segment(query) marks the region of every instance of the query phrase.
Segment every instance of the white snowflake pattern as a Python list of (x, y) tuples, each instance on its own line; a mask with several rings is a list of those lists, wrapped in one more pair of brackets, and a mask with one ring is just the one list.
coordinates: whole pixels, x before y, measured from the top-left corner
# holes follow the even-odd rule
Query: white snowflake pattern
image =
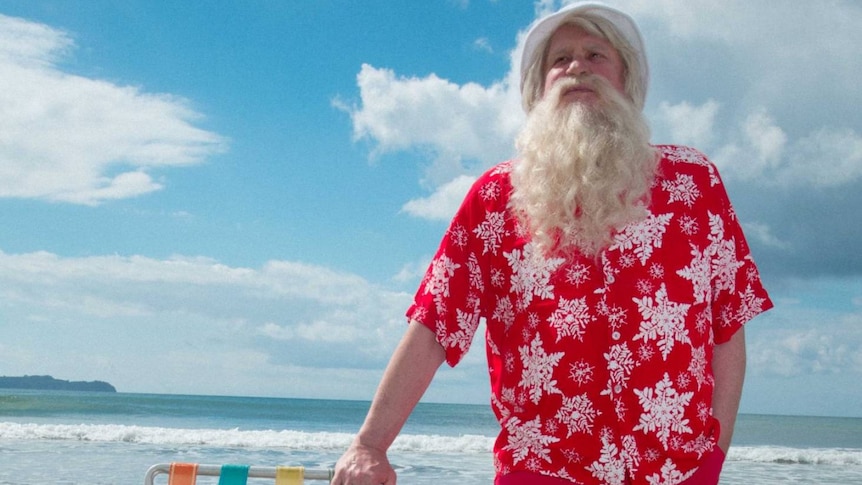
[(511, 388), (503, 388), (501, 394), (501, 398), (498, 398), (496, 394), (492, 393), (491, 398), (491, 406), (498, 414), (503, 422), (504, 421), (508, 420), (511, 415), (511, 411), (509, 407), (506, 403), (511, 403), (512, 401), (507, 399), (507, 392), (513, 392)]
[(608, 305), (604, 296), (598, 305), (597, 313), (605, 319), (613, 330), (618, 330), (626, 323), (626, 310), (615, 305)]
[(638, 396), (640, 404), (644, 411), (640, 416), (638, 425), (633, 428), (634, 431), (642, 431), (646, 434), (654, 433), (667, 451), (669, 438), (674, 434), (692, 433), (692, 429), (688, 426), (689, 420), (685, 417), (685, 410), (693, 396), (693, 392), (679, 393), (674, 387), (667, 373), (665, 373), (663, 379), (657, 383), (655, 388), (634, 389), (634, 393)]
[(505, 161), (494, 166), (490, 172), (490, 176), (495, 176), (504, 175), (510, 173), (512, 169), (512, 161)]
[(744, 292), (740, 293), (740, 307), (736, 314), (735, 319), (738, 322), (743, 324), (762, 312), (766, 299), (757, 297), (751, 285), (749, 284)]
[(522, 250), (515, 249), (510, 253), (503, 253), (512, 271), (511, 282), (511, 291), (519, 296), (518, 302), (519, 308), (528, 308), (534, 296), (544, 299), (552, 299), (554, 295), (554, 285), (550, 284), (551, 275), (565, 260), (561, 258), (543, 258), (534, 253), (535, 249), (529, 242)]
[(578, 287), (588, 281), (590, 276), (589, 273), (589, 269), (586, 265), (580, 264), (575, 264), (566, 269), (566, 282), (574, 286)]
[(554, 370), (565, 352), (559, 352), (548, 354), (545, 350), (540, 336), (536, 335), (529, 346), (518, 347), (523, 367), (523, 372), (518, 386), (528, 390), (531, 399), (534, 404), (538, 403), (544, 393), (551, 394), (561, 394), (560, 390), (556, 387), (557, 381), (552, 379)]
[(556, 476), (565, 480), (567, 480), (576, 484), (578, 483), (577, 481), (573, 479), (569, 473), (567, 472), (565, 468), (561, 468), (561, 469), (557, 471)]
[(491, 272), (491, 276), (490, 280), (493, 287), (500, 288), (505, 285), (505, 280), (506, 280), (504, 272), (498, 268), (494, 268)]
[(632, 435), (626, 435), (622, 437), (622, 447), (623, 449), (621, 455), (626, 465), (627, 469), (633, 473), (636, 472), (640, 464), (640, 454), (636, 437)]
[(660, 451), (654, 448), (648, 448), (643, 454), (643, 459), (648, 462), (654, 462), (658, 460), (663, 455)]
[(654, 351), (652, 346), (647, 345), (646, 343), (642, 343), (638, 349), (638, 359), (641, 364), (645, 363), (651, 360), (654, 355)]
[(468, 233), (464, 227), (456, 223), (449, 229), (448, 234), (450, 239), (455, 246), (457, 246), (463, 250), (467, 246), (468, 240)]
[(618, 263), (621, 268), (630, 268), (634, 266), (638, 259), (632, 254), (627, 253), (620, 256)]
[(481, 303), (482, 301), (480, 293), (472, 291), (468, 295), (466, 301), (468, 308), (473, 308), (477, 315), (480, 311)]
[(496, 254), (500, 246), (502, 239), (507, 233), (505, 226), (505, 212), (487, 212), (485, 220), (476, 227), (473, 231), (475, 235), (484, 242), (483, 254), (491, 253)]
[(600, 288), (593, 291), (598, 294), (604, 293), (609, 285), (613, 284), (615, 282), (616, 276), (620, 269), (610, 261), (607, 251), (601, 253), (602, 265), (602, 269), (604, 288)]
[(637, 292), (642, 295), (651, 294), (654, 290), (653, 284), (650, 280), (644, 279), (640, 279), (636, 284)]
[(500, 195), (501, 191), (499, 183), (495, 180), (493, 180), (483, 185), (479, 191), (479, 195), (483, 200), (488, 201), (496, 200)]
[(701, 334), (708, 332), (710, 332), (709, 342), (712, 343), (713, 341), (711, 334), (712, 315), (711, 307), (707, 307), (697, 315), (696, 320), (695, 327), (697, 331)]
[(554, 417), (566, 425), (568, 432), (567, 437), (571, 437), (572, 433), (583, 433), (592, 434), (592, 428), (595, 418), (602, 413), (596, 410), (585, 392), (581, 395), (570, 397), (564, 397), (562, 405)]
[(475, 253), (471, 253), (468, 259), (467, 266), (470, 277), (470, 287), (480, 293), (484, 292), (485, 288), (481, 270), (481, 266)]
[(510, 373), (514, 371), (515, 363), (515, 356), (511, 353), (507, 353), (505, 357), (505, 359), (504, 363), (506, 371)]
[(567, 461), (571, 463), (579, 463), (584, 459), (577, 451), (570, 449), (564, 449), (562, 452)]
[(710, 185), (714, 186), (721, 183), (714, 165), (710, 162), (706, 156), (699, 151), (693, 148), (685, 146), (665, 146), (662, 150), (665, 157), (672, 162), (677, 163), (690, 163), (702, 166), (707, 167), (710, 177)]
[(696, 304), (708, 301), (710, 290), (710, 262), (707, 254), (699, 250), (695, 245), (691, 245), (691, 254), (692, 258), (690, 264), (686, 267), (677, 271), (677, 275), (691, 282), (693, 286), (694, 302)]
[(625, 463), (617, 447), (611, 440), (602, 438), (603, 443), (599, 459), (586, 468), (598, 480), (602, 483), (608, 485), (624, 485), (626, 481), (626, 472)]
[(692, 355), (689, 364), (688, 371), (697, 383), (699, 389), (708, 381), (707, 372), (708, 363), (704, 346), (692, 348)]
[(461, 265), (456, 263), (443, 253), (433, 261), (431, 271), (426, 275), (425, 293), (437, 296), (449, 297), (449, 281), (456, 271)]
[(677, 377), (676, 382), (677, 386), (681, 389), (685, 389), (689, 387), (691, 383), (691, 375), (687, 372), (681, 372)]
[(515, 321), (515, 314), (513, 306), (510, 299), (506, 296), (498, 297), (496, 306), (491, 319), (500, 322), (504, 325), (504, 329), (507, 333)]
[(425, 322), (428, 315), (428, 309), (425, 307), (417, 307), (410, 316), (410, 319), (419, 322)]
[(690, 453), (696, 453), (699, 459), (700, 458), (715, 448), (715, 441), (711, 436), (707, 436), (701, 433), (698, 437), (685, 443), (682, 447), (683, 451)]
[(627, 422), (628, 407), (625, 402), (621, 399), (615, 399), (613, 403), (614, 405), (614, 411), (616, 415), (619, 422)]
[(665, 274), (664, 268), (660, 263), (656, 263), (651, 265), (649, 269), (649, 274), (651, 278), (656, 279), (663, 279)]
[(557, 435), (561, 424), (557, 419), (548, 419), (545, 423), (544, 427), (548, 434)]
[(694, 474), (694, 470), (684, 474), (678, 470), (675, 463), (669, 458), (668, 458), (660, 470), (661, 475), (655, 474), (646, 477), (647, 481), (650, 485), (676, 485), (681, 483)]
[(534, 330), (538, 328), (541, 322), (541, 320), (538, 314), (534, 312), (530, 312), (527, 317), (527, 325), (529, 329)]
[(691, 175), (681, 174), (677, 173), (675, 181), (665, 180), (661, 182), (662, 189), (668, 193), (670, 203), (677, 202), (681, 202), (691, 209), (695, 202), (701, 195)]
[(638, 306), (643, 319), (640, 324), (639, 333), (634, 336), (634, 340), (641, 339), (645, 342), (655, 340), (662, 353), (663, 360), (667, 360), (668, 355), (673, 349), (675, 342), (686, 343), (691, 343), (685, 323), (685, 317), (691, 305), (682, 303), (673, 302), (669, 300), (666, 287), (663, 283), (656, 293), (655, 298), (645, 297), (641, 299), (633, 298), (633, 300)]
[(701, 422), (705, 424), (712, 416), (712, 407), (704, 402), (699, 402), (697, 406), (697, 415)]
[(557, 342), (566, 337), (572, 337), (576, 340), (582, 342), (586, 326), (595, 319), (590, 313), (586, 302), (586, 298), (578, 298), (570, 300), (560, 297), (558, 307), (551, 315), (548, 319), (548, 323), (557, 330)]
[(464, 353), (469, 347), (476, 329), (479, 323), (479, 314), (475, 312), (467, 312), (457, 309), (457, 319), (459, 326), (459, 330), (450, 334), (442, 343), (446, 346), (452, 348), (457, 348)]
[(627, 225), (621, 232), (615, 235), (614, 242), (608, 250), (633, 250), (638, 259), (644, 267), (655, 249), (661, 247), (662, 239), (674, 214), (666, 214), (658, 215), (650, 214), (647, 218), (639, 222)]
[(735, 250), (736, 246), (734, 239), (725, 240), (724, 223), (720, 216), (709, 213), (710, 227), (710, 234), (709, 238), (711, 243), (707, 250), (707, 254), (712, 258), (712, 270), (715, 281), (714, 285), (717, 291), (727, 290), (733, 293), (735, 286), (736, 274), (739, 268), (743, 266), (744, 262), (737, 259)]
[(594, 374), (594, 366), (590, 365), (586, 360), (581, 360), (570, 365), (570, 371), (569, 375), (572, 380), (582, 386), (587, 383), (592, 382)]
[(512, 451), (513, 455), (513, 464), (517, 464), (531, 454), (533, 454), (546, 462), (551, 462), (548, 445), (559, 441), (559, 439), (552, 436), (547, 436), (541, 433), (541, 423), (539, 417), (527, 422), (523, 423), (516, 417), (509, 419), (505, 424), (508, 434), (508, 444), (502, 449), (506, 451)]
[(623, 390), (627, 387), (627, 383), (631, 373), (634, 369), (635, 363), (632, 353), (624, 342), (616, 345), (612, 346), (609, 352), (604, 354), (607, 364), (607, 369), (609, 373), (609, 378), (607, 388), (600, 394), (612, 396), (621, 394)]
[(696, 220), (688, 214), (678, 217), (678, 224), (682, 233), (690, 237), (696, 234), (699, 230), (699, 226)]
[[(501, 356), (501, 353), (499, 348), (496, 342), (492, 339), (486, 339), (487, 348), (491, 355), (497, 356)], [(493, 372), (493, 368), (489, 368), (489, 372)]]

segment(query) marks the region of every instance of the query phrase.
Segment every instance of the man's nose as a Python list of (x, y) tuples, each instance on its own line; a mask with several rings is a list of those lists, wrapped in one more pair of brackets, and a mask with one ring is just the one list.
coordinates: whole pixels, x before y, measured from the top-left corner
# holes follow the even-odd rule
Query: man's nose
[(577, 76), (589, 73), (589, 69), (588, 65), (583, 58), (577, 57), (573, 57), (569, 63), (566, 70), (566, 74)]

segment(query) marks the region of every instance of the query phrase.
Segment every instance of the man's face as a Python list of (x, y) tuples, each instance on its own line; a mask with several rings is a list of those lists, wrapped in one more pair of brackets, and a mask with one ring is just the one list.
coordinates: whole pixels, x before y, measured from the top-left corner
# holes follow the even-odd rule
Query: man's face
[[(545, 63), (546, 69), (543, 93), (547, 94), (558, 81), (572, 77), (578, 77), (591, 74), (603, 77), (619, 92), (626, 98), (623, 62), (619, 54), (609, 41), (601, 37), (594, 36), (578, 26), (570, 25), (562, 25), (551, 37)], [(589, 86), (585, 84), (567, 89), (562, 95), (562, 102), (573, 102), (594, 103), (598, 98), (598, 94)]]

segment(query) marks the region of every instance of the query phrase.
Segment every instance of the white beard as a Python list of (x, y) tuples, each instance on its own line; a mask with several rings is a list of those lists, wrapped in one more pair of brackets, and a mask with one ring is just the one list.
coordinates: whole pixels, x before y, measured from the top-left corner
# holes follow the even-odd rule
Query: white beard
[[(658, 158), (655, 150), (649, 143), (649, 127), (641, 112), (599, 75), (587, 78), (560, 80), (543, 98), (529, 114), (525, 125), (515, 142), (520, 155), (511, 174), (513, 189), (510, 206), (544, 257), (557, 256), (571, 257), (574, 250), (589, 256), (596, 256), (611, 243), (615, 231), (646, 216), (650, 187), (654, 179)], [(590, 86), (598, 97), (592, 104), (561, 101), (561, 93), (577, 84)]]

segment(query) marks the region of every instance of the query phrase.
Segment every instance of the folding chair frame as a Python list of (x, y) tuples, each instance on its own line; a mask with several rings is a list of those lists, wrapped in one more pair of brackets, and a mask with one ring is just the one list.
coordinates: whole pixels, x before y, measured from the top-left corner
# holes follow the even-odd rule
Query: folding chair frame
[[(144, 484), (147, 485), (154, 485), (156, 476), (164, 474), (170, 476), (171, 468), (171, 463), (160, 463), (150, 467), (146, 474)], [(269, 466), (250, 466), (248, 472), (248, 478), (271, 478), (275, 480), (277, 471), (281, 467)], [(304, 479), (311, 480), (325, 480), (329, 483), (332, 479), (335, 471), (331, 469), (303, 469)], [(217, 465), (197, 464), (196, 476), (220, 476), (223, 465)]]

